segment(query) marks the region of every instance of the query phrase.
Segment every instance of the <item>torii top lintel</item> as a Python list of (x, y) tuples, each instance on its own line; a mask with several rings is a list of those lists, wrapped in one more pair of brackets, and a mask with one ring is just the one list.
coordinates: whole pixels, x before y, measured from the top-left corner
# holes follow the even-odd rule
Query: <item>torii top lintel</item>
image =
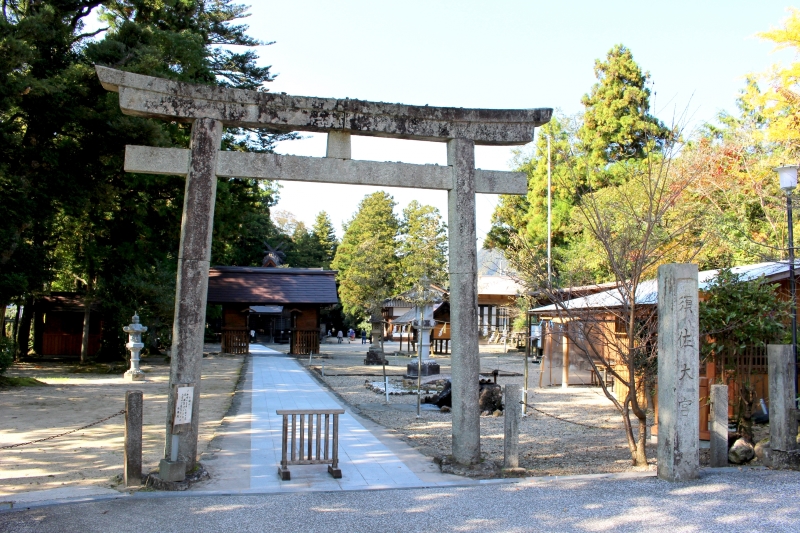
[(200, 118), (213, 118), (230, 127), (269, 128), (281, 131), (301, 131), (318, 132), (341, 131), (361, 135), (444, 142), (454, 138), (471, 139), (478, 145), (521, 145), (531, 142), (534, 128), (549, 122), (552, 112), (549, 108), (506, 110), (416, 106), (344, 99), (307, 97), (184, 83), (96, 66), (98, 76), (104, 88), (119, 93), (119, 105), (125, 114), (188, 122)]

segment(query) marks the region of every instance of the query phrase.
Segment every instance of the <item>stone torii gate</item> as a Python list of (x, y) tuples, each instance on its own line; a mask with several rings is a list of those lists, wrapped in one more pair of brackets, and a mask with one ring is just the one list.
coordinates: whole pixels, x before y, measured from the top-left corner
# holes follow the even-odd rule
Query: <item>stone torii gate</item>
[[(129, 172), (178, 175), (186, 177), (177, 280), (165, 452), (165, 458), (178, 457), (190, 470), (196, 461), (201, 367), (208, 277), (217, 176), (448, 190), (449, 265), (452, 332), (453, 457), (462, 464), (474, 464), (480, 460), (478, 320), (477, 315), (477, 269), (475, 193), (527, 194), (526, 174), (474, 169), (474, 145), (522, 145), (532, 141), (534, 128), (549, 122), (553, 109), (494, 110), (413, 106), (346, 99), (303, 97), (177, 82), (97, 66), (97, 74), (104, 88), (119, 93), (120, 108), (125, 114), (192, 123), (191, 149), (126, 146), (125, 170)], [(326, 158), (219, 151), (223, 127), (269, 128), (279, 131), (327, 132), (328, 136)], [(441, 142), (447, 143), (447, 166), (361, 161), (351, 160), (350, 135), (362, 135)], [(191, 413), (181, 412), (182, 426), (173, 425), (177, 398)]]

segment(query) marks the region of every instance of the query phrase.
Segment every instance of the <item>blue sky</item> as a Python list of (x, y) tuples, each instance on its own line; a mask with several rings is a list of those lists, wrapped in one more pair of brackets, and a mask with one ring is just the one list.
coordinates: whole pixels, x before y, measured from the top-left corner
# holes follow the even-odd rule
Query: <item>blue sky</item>
[[(595, 81), (593, 64), (618, 42), (628, 47), (641, 67), (650, 72), (655, 95), (654, 112), (667, 122), (688, 109), (693, 125), (714, 119), (720, 110), (735, 110), (735, 99), (747, 73), (764, 71), (774, 63), (794, 60), (789, 52), (773, 53), (773, 46), (754, 35), (779, 25), (788, 14), (786, 2), (720, 0), (653, 2), (611, 0), (597, 1), (459, 1), (251, 0), (250, 35), (276, 44), (258, 49), (262, 64), (271, 65), (278, 76), (269, 89), (296, 95), (355, 98), (410, 104), (494, 108), (553, 107), (572, 114), (581, 111), (580, 99)], [(290, 211), (310, 226), (317, 212), (327, 210), (341, 236), (341, 224), (353, 215), (361, 198), (377, 189), (355, 186), (285, 183), (277, 209)], [(444, 144), (353, 137), (353, 157), (357, 159), (445, 164)], [(511, 150), (504, 147), (477, 147), (476, 167), (488, 169), (510, 170)], [(446, 192), (391, 189), (400, 209), (413, 199), (437, 206), (446, 217)], [(279, 153), (324, 156), (326, 135), (309, 133), (306, 140), (281, 143)], [(479, 194), (477, 223), (479, 242), (488, 229), (497, 196)]]

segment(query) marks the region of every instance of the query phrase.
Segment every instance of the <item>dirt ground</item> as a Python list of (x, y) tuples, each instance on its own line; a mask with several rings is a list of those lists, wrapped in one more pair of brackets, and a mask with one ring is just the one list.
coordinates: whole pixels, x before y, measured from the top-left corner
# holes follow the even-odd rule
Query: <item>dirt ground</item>
[[(144, 394), (143, 435), (143, 456), (144, 472), (154, 470), (163, 454), (169, 367), (162, 358), (143, 359), (142, 368), (148, 377), (145, 383), (124, 382), (120, 374), (86, 374), (69, 372), (75, 365), (62, 363), (26, 363), (14, 366), (7, 372), (8, 376), (36, 378), (48, 385), (35, 387), (17, 387), (0, 390), (0, 446), (35, 440), (83, 426), (123, 410), (125, 390), (142, 390)], [(73, 486), (90, 485), (120, 488), (118, 476), (123, 472), (124, 414), (95, 426), (55, 439), (27, 446), (0, 450), (0, 496), (25, 491)], [(204, 451), (228, 408), (242, 367), (243, 356), (212, 356), (203, 358), (200, 425), (198, 454)]]
[[(520, 422), (520, 467), (525, 468), (529, 476), (590, 474), (633, 470), (620, 416), (599, 387), (582, 386), (538, 388), (539, 365), (530, 363), (529, 368), (529, 412)], [(383, 382), (382, 366), (363, 366), (365, 347), (350, 345), (323, 344), (322, 356), (312, 360), (311, 365), (315, 375), (362, 415), (392, 430), (427, 456), (442, 457), (451, 454), (451, 414), (429, 409), (423, 410), (421, 419), (416, 418), (416, 395), (391, 395), (387, 405), (384, 394), (367, 389), (366, 382)], [(496, 477), (503, 460), (504, 417), (481, 416), (481, 448), (484, 466), (474, 472), (459, 472), (475, 477)], [(492, 370), (499, 370), (498, 384), (523, 384), (524, 356), (519, 352), (502, 353), (502, 346), (482, 344), (480, 357), (482, 377), (490, 379)], [(408, 358), (389, 355), (387, 370), (392, 385), (401, 388)], [(441, 377), (450, 377), (450, 358), (437, 356), (433, 359), (441, 365)], [(651, 443), (647, 450), (651, 469), (655, 464), (656, 444)], [(389, 353), (397, 349), (396, 343), (388, 343), (385, 349)], [(320, 376), (323, 360), (325, 365), (325, 377)], [(301, 363), (308, 366), (308, 358), (298, 358)]]

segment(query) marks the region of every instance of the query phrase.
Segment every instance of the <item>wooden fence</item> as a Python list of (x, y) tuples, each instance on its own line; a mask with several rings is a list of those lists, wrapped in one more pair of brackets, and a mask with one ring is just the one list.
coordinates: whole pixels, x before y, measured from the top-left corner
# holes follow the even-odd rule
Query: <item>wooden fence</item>
[(297, 355), (308, 355), (312, 353), (318, 354), (320, 349), (320, 332), (317, 330), (293, 330), (291, 338), (290, 353)]
[[(278, 473), (282, 480), (290, 480), (291, 476), (288, 465), (297, 465), (329, 464), (328, 471), (334, 478), (341, 478), (342, 474), (338, 466), (338, 417), (346, 411), (342, 409), (319, 409), (315, 410), (277, 410), (276, 414), (283, 416), (282, 433), (282, 447), (281, 460)], [(289, 420), (291, 416), (291, 427)]]
[(249, 354), (249, 331), (245, 328), (227, 328), (223, 328), (221, 343), (221, 350), (223, 353), (236, 354)]
[[(75, 356), (80, 355), (82, 343), (82, 334), (58, 333), (44, 333), (42, 336), (42, 342), (41, 355), (71, 355)], [(89, 334), (88, 353), (90, 356), (96, 354), (100, 348), (101, 334)]]

